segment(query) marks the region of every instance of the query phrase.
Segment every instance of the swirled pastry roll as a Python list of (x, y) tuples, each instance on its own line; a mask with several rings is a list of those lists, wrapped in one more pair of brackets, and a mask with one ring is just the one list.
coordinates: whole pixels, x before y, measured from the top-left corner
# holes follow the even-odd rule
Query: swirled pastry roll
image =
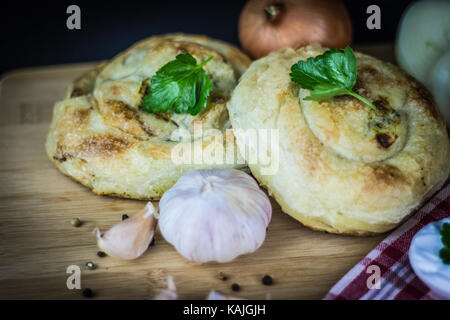
[(297, 49), (284, 49), (252, 63), (235, 89), (228, 107), (237, 143), (242, 155), (248, 160), (250, 150), (258, 150), (255, 141), (245, 136), (249, 129), (275, 129), (279, 135), (279, 149), (268, 148), (272, 144), (262, 144), (258, 152), (272, 159), (279, 156), (279, 169), (268, 174), (263, 172), (264, 167), (259, 160), (249, 164), (251, 171), (276, 199), (284, 211), (309, 227), (334, 233), (361, 235), (385, 232), (395, 227), (444, 184), (449, 175), (450, 165), (450, 145), (444, 122), (439, 114), (432, 98), (424, 87), (394, 66), (364, 54), (357, 53), (357, 82), (353, 90), (373, 102), (376, 107), (376, 111), (351, 96), (339, 96), (321, 102), (302, 100), (311, 93), (297, 86), (290, 78), (290, 67), (298, 61), (322, 54), (325, 50), (317, 44)]
[[(153, 37), (140, 42), (108, 62), (103, 63), (70, 85), (63, 100), (55, 105), (53, 119), (46, 146), (48, 156), (60, 171), (91, 189), (98, 194), (140, 199), (157, 199), (180, 178), (188, 170), (212, 167), (226, 168), (243, 167), (245, 163), (237, 151), (232, 159), (228, 158), (220, 163), (191, 158), (193, 161), (178, 162), (173, 159), (172, 152), (175, 147), (185, 143), (187, 147), (197, 138), (202, 139), (200, 147), (205, 151), (214, 144), (222, 143), (225, 150), (230, 140), (234, 146), (234, 136), (227, 131), (230, 126), (228, 112), (225, 106), (240, 76), (250, 64), (250, 59), (236, 48), (223, 42), (202, 36), (173, 34)], [(148, 113), (140, 108), (153, 76), (162, 66), (173, 60), (180, 53), (190, 53), (199, 63), (210, 57), (214, 58), (203, 68), (214, 84), (206, 108), (196, 115), (171, 113), (159, 114)], [(195, 128), (198, 128), (203, 136), (195, 136)], [(177, 135), (176, 132), (189, 133)]]

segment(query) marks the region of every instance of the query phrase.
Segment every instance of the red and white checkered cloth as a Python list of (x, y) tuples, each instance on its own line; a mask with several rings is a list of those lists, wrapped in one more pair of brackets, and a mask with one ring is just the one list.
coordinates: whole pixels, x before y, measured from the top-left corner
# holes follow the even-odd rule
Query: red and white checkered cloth
[[(410, 243), (414, 235), (423, 227), (429, 223), (443, 219), (450, 216), (450, 185), (447, 185), (410, 219), (386, 238), (362, 260), (347, 273), (328, 293), (323, 299), (328, 300), (417, 300), (425, 300), (437, 298), (430, 290), (414, 273), (409, 263), (408, 254)], [(375, 265), (379, 267), (381, 272), (381, 276), (379, 289), (369, 289), (367, 283), (369, 277), (373, 276), (373, 271), (367, 269), (370, 265)]]

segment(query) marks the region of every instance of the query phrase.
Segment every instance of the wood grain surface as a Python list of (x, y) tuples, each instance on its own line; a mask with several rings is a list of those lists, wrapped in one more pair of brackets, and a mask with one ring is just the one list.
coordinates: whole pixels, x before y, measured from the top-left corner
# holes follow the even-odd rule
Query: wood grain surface
[[(222, 264), (215, 263), (197, 264), (185, 260), (161, 236), (157, 230), (154, 246), (138, 259), (133, 261), (122, 261), (109, 257), (98, 257), (93, 229), (97, 226), (105, 230), (121, 220), (122, 214), (132, 215), (144, 206), (145, 202), (97, 196), (84, 187), (59, 173), (45, 156), (44, 143), (51, 118), (54, 102), (61, 98), (66, 85), (82, 73), (90, 69), (94, 63), (74, 65), (45, 67), (15, 71), (3, 76), (0, 86), (0, 299), (84, 299), (80, 290), (69, 290), (66, 285), (68, 267), (75, 264), (81, 268), (81, 283), (83, 288), (91, 288), (95, 294), (94, 299), (151, 299), (160, 289), (165, 287), (167, 275), (173, 275), (181, 299), (204, 299), (212, 288), (231, 295), (231, 283), (238, 283), (241, 287), (241, 292), (232, 294), (245, 298), (264, 299), (269, 292), (272, 299), (319, 299), (355, 264), (380, 242), (385, 235), (361, 238), (332, 235), (310, 230), (282, 212), (276, 202), (272, 200), (274, 212), (263, 247), (253, 254), (240, 257), (230, 263)], [(392, 44), (356, 48), (387, 60), (393, 61)], [(260, 279), (266, 274), (272, 275), (274, 282), (272, 286), (263, 286)], [(83, 220), (83, 226), (75, 229), (70, 223), (73, 216)], [(85, 265), (90, 260), (98, 266), (95, 270), (88, 270)], [(219, 280), (217, 275), (221, 271), (229, 277), (227, 281)]]

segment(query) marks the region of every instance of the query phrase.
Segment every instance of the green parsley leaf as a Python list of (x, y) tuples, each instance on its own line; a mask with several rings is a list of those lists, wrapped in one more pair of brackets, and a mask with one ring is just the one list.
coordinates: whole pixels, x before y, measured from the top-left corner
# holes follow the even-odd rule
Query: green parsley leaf
[(158, 70), (151, 80), (151, 85), (148, 90), (147, 95), (144, 96), (141, 108), (146, 111), (153, 113), (166, 113), (173, 109), (174, 113), (188, 113), (192, 115), (197, 115), (202, 109), (206, 107), (208, 97), (213, 87), (211, 80), (206, 74), (203, 68), (214, 56), (211, 56), (200, 64), (198, 66), (196, 59), (187, 53), (178, 55), (177, 54), (176, 58), (165, 65)]
[(356, 58), (352, 49), (348, 45), (343, 51), (338, 49), (331, 49), (320, 55), (313, 58), (309, 58), (305, 61), (300, 60), (291, 67), (291, 80), (296, 83), (302, 88), (307, 89), (312, 91), (310, 96), (306, 97), (305, 100), (322, 101), (337, 96), (346, 95), (350, 95), (369, 105), (373, 109), (377, 109), (372, 103), (363, 97), (352, 91), (357, 78)]
[(443, 245), (450, 248), (450, 223), (444, 223), (441, 230), (440, 229), (441, 238)]
[(439, 255), (442, 260), (444, 263), (445, 264), (450, 264), (450, 247), (444, 247), (439, 251)]
[(440, 231), (441, 239), (441, 240), (443, 244), (443, 248), (439, 251), (439, 255), (442, 260), (444, 264), (450, 264), (450, 223), (444, 223)]

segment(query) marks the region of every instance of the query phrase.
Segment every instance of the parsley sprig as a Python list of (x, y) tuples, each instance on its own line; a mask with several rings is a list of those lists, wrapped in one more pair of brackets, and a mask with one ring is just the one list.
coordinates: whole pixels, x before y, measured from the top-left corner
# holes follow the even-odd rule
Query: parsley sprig
[(443, 244), (443, 248), (440, 250), (439, 255), (442, 260), (445, 264), (450, 264), (450, 223), (444, 223), (440, 231), (441, 236), (441, 240)]
[(313, 58), (309, 58), (305, 61), (300, 60), (291, 67), (291, 80), (296, 83), (302, 88), (307, 89), (312, 91), (310, 96), (303, 99), (310, 100), (320, 101), (329, 99), (335, 96), (350, 95), (362, 101), (373, 109), (377, 109), (370, 101), (351, 90), (356, 83), (357, 75), (356, 58), (352, 49), (347, 46), (343, 51), (338, 49), (331, 49), (320, 55)]
[(151, 85), (143, 99), (141, 107), (144, 110), (153, 113), (168, 113), (172, 108), (175, 113), (188, 113), (192, 115), (197, 115), (207, 104), (207, 99), (213, 87), (211, 80), (206, 74), (203, 68), (214, 56), (211, 56), (201, 63), (197, 65), (196, 59), (189, 54), (185, 53), (176, 56), (175, 60), (173, 60), (161, 67), (151, 79)]

